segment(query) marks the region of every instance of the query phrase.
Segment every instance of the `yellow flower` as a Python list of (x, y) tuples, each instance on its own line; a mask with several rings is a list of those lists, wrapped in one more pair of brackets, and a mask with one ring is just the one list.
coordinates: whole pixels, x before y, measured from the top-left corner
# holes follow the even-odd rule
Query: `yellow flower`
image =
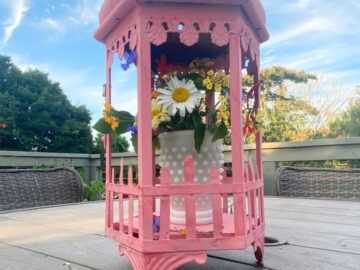
[(219, 76), (224, 76), (225, 74), (226, 73), (222, 70), (220, 70), (218, 71), (217, 72)]
[(111, 111), (111, 105), (106, 101), (104, 105), (105, 109), (105, 111)]
[(208, 76), (213, 76), (214, 74), (214, 72), (211, 68), (207, 73)]
[(194, 68), (193, 67), (190, 71), (190, 73), (197, 73), (198, 71), (198, 69)]
[(195, 68), (195, 66), (193, 62), (191, 62), (189, 66), (191, 68)]
[(115, 130), (118, 126), (119, 125), (116, 119), (113, 119), (113, 121), (111, 125), (112, 130)]
[(103, 112), (103, 116), (105, 121), (106, 122), (110, 124), (112, 123), (111, 119), (104, 110)]
[(220, 84), (216, 84), (215, 86), (215, 90), (216, 92), (220, 92), (221, 90), (221, 85)]
[(152, 99), (152, 129), (156, 131), (160, 123), (166, 121), (170, 121), (170, 117), (168, 114), (166, 109), (164, 109), (162, 105), (159, 105), (156, 99)]
[(205, 77), (205, 70), (203, 69), (202, 68), (199, 72), (199, 74), (203, 77)]
[(226, 102), (226, 98), (222, 95), (221, 94), (218, 98), (219, 102), (221, 103), (225, 103)]
[(226, 106), (223, 104), (221, 104), (218, 108), (219, 111), (224, 112), (227, 110)]
[(225, 117), (224, 113), (220, 111), (219, 111), (216, 116), (218, 121), (220, 121), (224, 119)]
[(203, 80), (203, 85), (207, 85), (207, 84), (211, 83), (211, 80), (208, 78), (207, 78)]
[(213, 87), (212, 83), (208, 83), (206, 86), (208, 90), (211, 90)]

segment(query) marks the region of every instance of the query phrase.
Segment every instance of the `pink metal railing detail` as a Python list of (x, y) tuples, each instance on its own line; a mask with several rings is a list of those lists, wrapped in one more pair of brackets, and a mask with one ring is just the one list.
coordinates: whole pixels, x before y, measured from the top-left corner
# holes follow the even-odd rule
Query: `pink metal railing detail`
[[(221, 198), (221, 194), (213, 194), (212, 196), (212, 200), (213, 220), (213, 233), (216, 238), (220, 237), (221, 235), (223, 225), (222, 222), (222, 217)], [(219, 174), (218, 170), (216, 166), (212, 166), (210, 170), (210, 183), (213, 184), (220, 184), (219, 175)]]
[[(220, 187), (232, 183), (232, 178), (226, 176), (226, 171), (222, 172), (223, 180), (220, 182), (220, 174), (216, 166), (212, 167), (209, 173), (210, 181), (210, 185), (217, 186), (220, 191), (211, 193), (212, 199), (213, 222), (211, 229), (206, 233), (197, 231), (196, 216), (195, 196), (204, 185), (198, 185), (194, 183), (194, 163), (191, 156), (187, 156), (184, 161), (184, 186), (188, 186), (193, 191), (184, 195), (185, 199), (186, 223), (183, 230), (173, 230), (173, 226), (170, 222), (170, 195), (182, 195), (183, 186), (171, 185), (171, 178), (169, 169), (166, 167), (161, 168), (160, 183), (157, 187), (163, 187), (166, 191), (166, 195), (160, 194), (160, 213), (154, 212), (154, 216), (160, 216), (160, 232), (154, 231), (153, 240), (172, 240), (182, 238), (190, 240), (204, 237), (209, 238), (220, 238), (237, 236), (235, 231), (224, 233), (224, 217), (222, 213), (232, 216), (233, 221), (233, 226), (240, 226), (244, 222), (240, 220), (241, 224), (235, 224), (238, 222), (232, 213), (228, 213), (229, 205), (228, 201), (229, 195), (234, 194), (236, 190), (223, 193)], [(141, 190), (133, 184), (133, 172), (132, 167), (128, 167), (128, 184), (124, 184), (124, 169), (123, 160), (121, 160), (120, 167), (119, 183), (114, 185), (114, 179), (112, 179), (112, 185), (107, 185), (107, 191), (111, 194), (117, 193), (119, 197), (119, 221), (113, 225), (113, 213), (110, 213), (110, 225), (107, 227), (113, 229), (113, 233), (121, 235), (127, 235), (128, 239), (134, 238), (138, 238), (139, 220), (138, 216), (134, 216), (134, 196), (141, 196)], [(245, 197), (247, 215), (242, 218), (246, 218), (244, 231), (248, 234), (254, 232), (257, 228), (263, 224), (263, 212), (261, 195), (263, 191), (262, 185), (262, 179), (255, 179), (253, 162), (249, 159), (248, 164), (245, 169), (244, 176), (244, 192), (238, 193)], [(124, 220), (124, 196), (128, 196), (128, 218)], [(113, 203), (113, 196), (110, 196), (110, 208)], [(233, 202), (230, 206), (232, 209), (234, 204), (238, 203), (233, 198)], [(153, 195), (151, 200), (155, 200), (157, 195)], [(111, 173), (114, 175), (114, 168)]]
[[(133, 222), (134, 204), (134, 195), (130, 194), (129, 197), (129, 204), (128, 211), (129, 209), (128, 218), (128, 233), (131, 238), (133, 235)], [(130, 187), (133, 183), (133, 176), (132, 167), (130, 166), (128, 170), (128, 185), (130, 185)]]
[[(124, 214), (123, 199), (123, 195), (122, 193), (118, 193), (119, 199), (119, 232), (121, 233), (123, 232)], [(120, 170), (119, 181), (119, 185), (122, 186), (124, 182), (123, 181), (123, 159), (122, 157), (120, 164)]]
[[(160, 223), (160, 239), (169, 239), (170, 221), (170, 197), (171, 196), (167, 195), (165, 196), (161, 196), (160, 201), (160, 218), (161, 216)], [(170, 178), (171, 179), (169, 168), (165, 167), (161, 169), (161, 185), (166, 186), (170, 186), (171, 184)]]
[[(195, 203), (195, 195), (185, 195), (185, 202), (186, 224), (186, 238), (188, 239), (192, 239), (196, 238), (196, 224)], [(187, 185), (193, 185), (194, 183), (194, 164), (193, 159), (189, 156), (188, 155), (185, 159), (184, 164), (184, 184)]]

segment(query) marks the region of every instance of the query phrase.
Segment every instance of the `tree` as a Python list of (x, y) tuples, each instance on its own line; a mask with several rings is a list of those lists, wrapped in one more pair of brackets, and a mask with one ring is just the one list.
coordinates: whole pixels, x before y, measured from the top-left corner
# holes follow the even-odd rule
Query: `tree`
[(4, 150), (33, 151), (90, 153), (92, 149), (92, 138), (90, 126), (91, 117), (89, 111), (83, 106), (78, 107), (71, 105), (69, 101), (62, 91), (58, 83), (50, 81), (47, 74), (36, 70), (20, 71), (11, 61), (9, 57), (4, 56), (0, 56), (0, 125), (4, 124), (0, 131), (0, 149)]
[[(121, 136), (117, 136), (114, 138), (113, 136), (112, 141), (112, 151), (113, 153), (128, 152), (129, 150), (129, 143), (126, 138), (127, 137)], [(101, 141), (101, 137), (104, 135), (100, 133), (98, 133), (95, 139), (94, 144), (94, 153), (103, 153), (105, 152), (103, 142)]]
[(309, 125), (313, 127), (316, 130), (320, 130), (327, 126), (328, 121), (332, 114), (336, 114), (344, 110), (345, 106), (355, 95), (355, 90), (349, 88), (341, 82), (338, 75), (331, 73), (321, 73), (317, 75), (316, 80), (309, 80), (309, 82), (297, 84), (289, 83), (289, 89), (291, 93), (296, 96), (301, 97), (308, 103), (315, 107), (318, 112), (318, 114), (312, 116), (309, 120)]
[(330, 120), (329, 126), (333, 130), (335, 134), (339, 134), (343, 137), (360, 137), (360, 86), (357, 86), (356, 96), (350, 101), (348, 106), (345, 111), (340, 113), (333, 118), (335, 119)]
[[(296, 84), (308, 82), (310, 80), (315, 80), (316, 76), (312, 74), (288, 69), (280, 66), (272, 66), (274, 67), (262, 69), (260, 73), (262, 97), (261, 99), (262, 109), (264, 113), (264, 121), (263, 140), (266, 142), (304, 140), (312, 136), (312, 129), (309, 125), (310, 116), (316, 116), (318, 112), (316, 108), (307, 102), (303, 98), (295, 96), (289, 94), (288, 83), (292, 82)], [(245, 90), (253, 85), (253, 78), (249, 76), (244, 76), (243, 83)], [(249, 135), (245, 136), (246, 142), (254, 142), (254, 135)]]

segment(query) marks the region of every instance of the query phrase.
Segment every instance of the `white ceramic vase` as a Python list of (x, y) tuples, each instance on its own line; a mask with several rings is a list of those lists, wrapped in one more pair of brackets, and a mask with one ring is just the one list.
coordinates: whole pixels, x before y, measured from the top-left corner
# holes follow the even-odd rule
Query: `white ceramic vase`
[[(223, 147), (220, 140), (211, 143), (211, 134), (206, 132), (203, 144), (202, 144), (200, 153), (197, 153), (194, 146), (194, 130), (184, 130), (182, 131), (177, 131), (161, 133), (159, 136), (161, 150), (160, 151), (159, 165), (168, 167), (170, 171), (172, 185), (180, 185), (184, 184), (183, 165), (184, 160), (187, 155), (191, 155), (194, 161), (194, 178), (195, 184), (209, 184), (210, 180), (209, 175), (210, 169), (213, 165), (217, 166), (221, 174), (223, 171), (222, 166), (224, 162)], [(196, 195), (196, 224), (209, 224), (213, 222), (212, 213), (211, 196), (206, 194), (201, 195)], [(185, 215), (185, 199), (183, 195), (174, 195), (170, 197), (170, 221), (174, 224), (185, 224), (186, 220)], [(221, 175), (219, 179), (223, 179)]]

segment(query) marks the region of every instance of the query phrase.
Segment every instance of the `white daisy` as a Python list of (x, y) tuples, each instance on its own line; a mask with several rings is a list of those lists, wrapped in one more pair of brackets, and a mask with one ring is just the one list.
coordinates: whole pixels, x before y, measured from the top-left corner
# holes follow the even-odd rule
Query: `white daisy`
[(176, 77), (172, 77), (164, 89), (157, 89), (160, 94), (157, 98), (158, 99), (158, 103), (163, 105), (165, 109), (168, 109), (168, 114), (172, 116), (176, 114), (178, 108), (180, 112), (180, 116), (184, 117), (187, 110), (190, 113), (194, 110), (195, 106), (198, 106), (200, 102), (200, 99), (205, 97), (205, 94), (200, 92), (196, 87), (193, 81), (184, 79), (180, 80)]

